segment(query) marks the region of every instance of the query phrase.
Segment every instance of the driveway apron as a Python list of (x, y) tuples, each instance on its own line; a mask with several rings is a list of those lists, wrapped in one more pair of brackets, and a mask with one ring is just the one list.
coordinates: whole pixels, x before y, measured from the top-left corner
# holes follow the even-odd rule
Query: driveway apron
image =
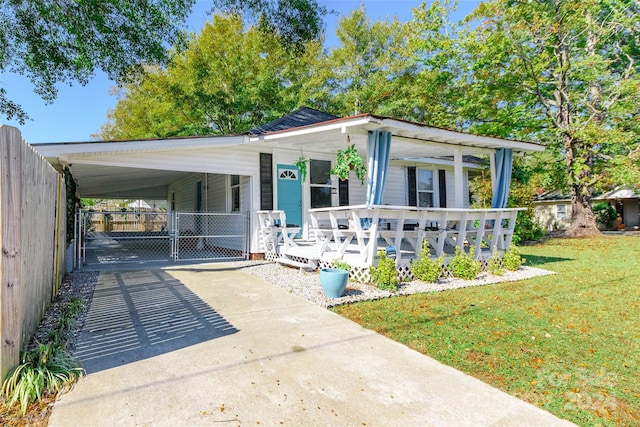
[(211, 425), (322, 426), (550, 426), (573, 425), (548, 413), (294, 295), (231, 266), (213, 264), (159, 270), (102, 272), (75, 353), (89, 373), (55, 404), (48, 426), (207, 426)]

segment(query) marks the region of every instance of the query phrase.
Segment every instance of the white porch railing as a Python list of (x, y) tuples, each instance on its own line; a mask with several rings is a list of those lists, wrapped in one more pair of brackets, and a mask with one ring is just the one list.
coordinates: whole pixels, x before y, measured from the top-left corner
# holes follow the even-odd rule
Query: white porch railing
[(374, 265), (374, 260), (382, 242), (397, 248), (396, 262), (400, 262), (403, 256), (416, 257), (419, 253), (425, 238), (432, 249), (432, 256), (439, 257), (444, 254), (446, 249), (457, 246), (463, 249), (467, 245), (474, 245), (476, 258), (487, 258), (498, 251), (507, 251), (511, 244), (517, 213), (526, 208), (484, 209), (423, 208), (401, 206), (378, 206), (357, 205), (309, 210), (311, 224), (309, 230), (309, 235), (321, 251), (328, 249), (335, 251), (335, 257), (342, 258), (346, 252), (355, 246), (364, 265)]

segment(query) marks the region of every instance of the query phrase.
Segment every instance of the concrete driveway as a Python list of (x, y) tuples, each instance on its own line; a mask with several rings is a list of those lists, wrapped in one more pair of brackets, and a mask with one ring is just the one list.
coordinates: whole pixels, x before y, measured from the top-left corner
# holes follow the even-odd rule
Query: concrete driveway
[(256, 426), (558, 426), (571, 424), (339, 316), (232, 267), (219, 264), (160, 270), (123, 272), (102, 272), (75, 355), (84, 362), (89, 374), (56, 403), (48, 426)]

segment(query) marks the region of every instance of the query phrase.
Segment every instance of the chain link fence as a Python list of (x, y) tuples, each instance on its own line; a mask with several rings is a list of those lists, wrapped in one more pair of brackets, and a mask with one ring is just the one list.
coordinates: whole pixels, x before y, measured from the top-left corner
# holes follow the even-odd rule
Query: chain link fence
[(77, 233), (76, 266), (81, 268), (109, 264), (118, 264), (202, 260), (243, 259), (248, 255), (248, 213), (236, 213), (134, 212), (102, 212), (80, 211), (77, 216)]

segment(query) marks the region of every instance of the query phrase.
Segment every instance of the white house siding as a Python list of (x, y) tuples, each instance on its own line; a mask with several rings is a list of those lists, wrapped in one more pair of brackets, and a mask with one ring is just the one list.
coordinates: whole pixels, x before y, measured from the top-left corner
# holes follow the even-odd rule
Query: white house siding
[[(384, 204), (399, 206), (407, 205), (407, 176), (406, 167), (398, 165), (390, 165), (388, 171), (387, 180), (386, 180), (384, 196)], [(366, 185), (362, 187), (366, 193)]]
[[(173, 208), (177, 211), (191, 212), (195, 211), (196, 203), (196, 182), (203, 181), (204, 174), (193, 174), (187, 178), (176, 182), (170, 185), (168, 189), (168, 202), (170, 206), (173, 205)], [(175, 193), (175, 199), (173, 196)]]
[[(559, 230), (565, 230), (571, 225), (571, 205), (569, 201), (547, 201), (543, 202), (535, 202), (534, 214), (537, 219), (543, 228), (548, 231)], [(563, 218), (559, 218), (558, 209), (558, 205), (562, 205), (566, 206), (566, 216)]]
[(206, 179), (207, 181), (207, 185), (205, 211), (210, 212), (227, 212), (227, 203), (228, 195), (227, 180), (225, 175), (217, 174), (208, 174)]
[[(357, 205), (366, 203), (366, 178), (363, 186), (353, 172), (349, 179), (349, 205)], [(387, 193), (387, 190), (385, 190), (385, 197)]]
[[(444, 169), (446, 178), (446, 194), (447, 208), (451, 208), (454, 206), (455, 196), (455, 181), (454, 172), (453, 168), (440, 166), (436, 169)], [(464, 178), (463, 183), (463, 207), (468, 209), (469, 205), (469, 193), (468, 170), (464, 168), (463, 175)]]

